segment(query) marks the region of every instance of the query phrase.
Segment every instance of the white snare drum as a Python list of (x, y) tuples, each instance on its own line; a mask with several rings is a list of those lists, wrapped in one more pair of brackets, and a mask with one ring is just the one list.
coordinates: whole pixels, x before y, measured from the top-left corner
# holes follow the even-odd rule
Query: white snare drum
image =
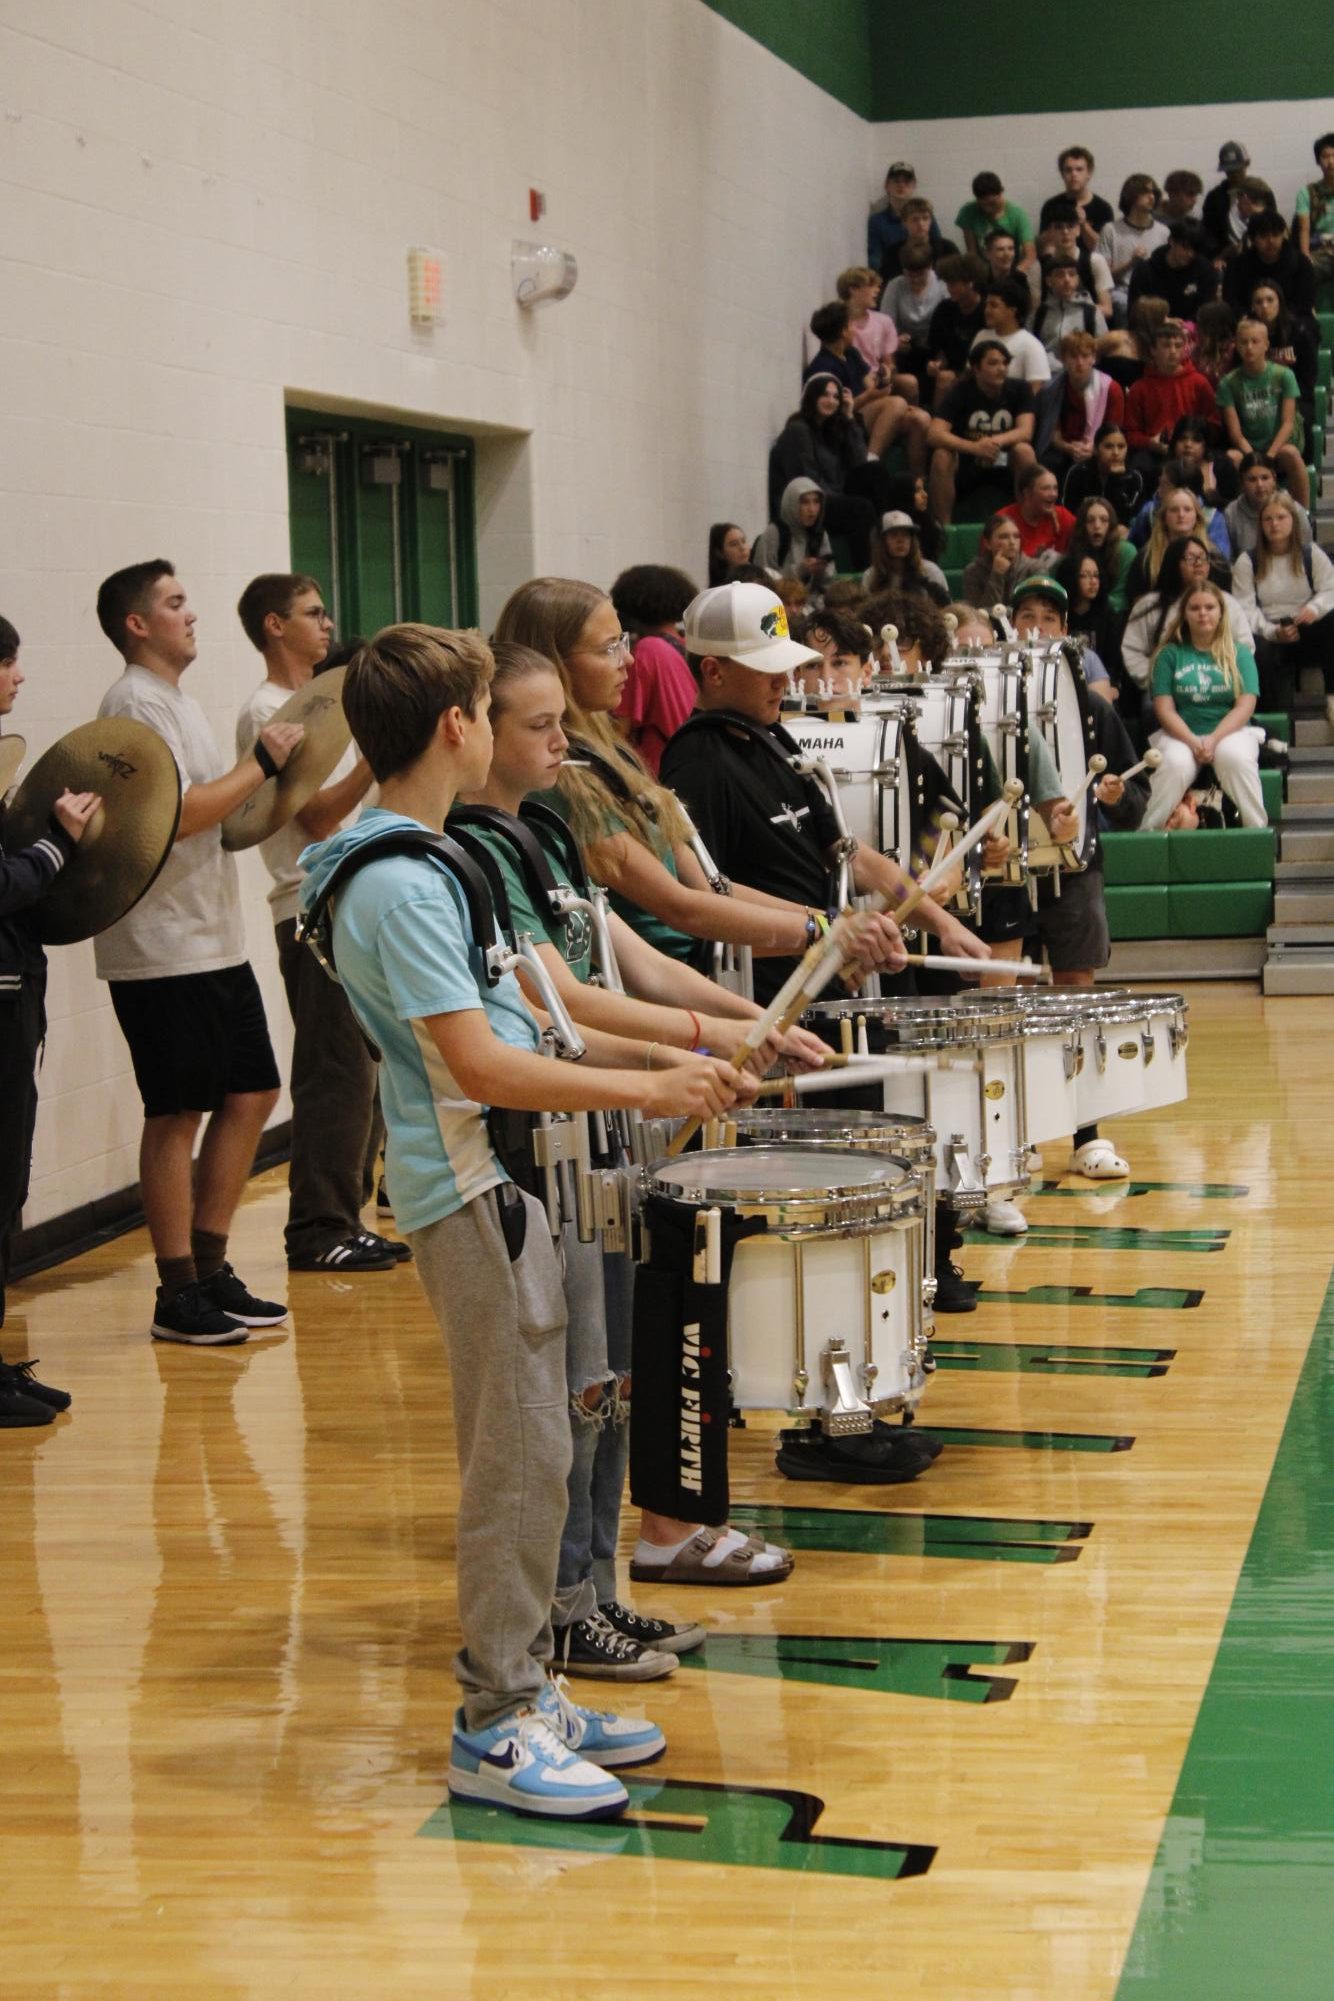
[(1070, 1135), (1079, 1125), (1076, 1094), (1078, 1073), (1082, 1061), (1080, 1000), (1083, 989), (1037, 989), (1014, 986), (1003, 989), (985, 989), (967, 996), (970, 1010), (996, 1009), (1011, 1016), (1019, 1010), (1020, 1066), (1022, 1080), (1023, 1136), (1031, 1146)]
[(838, 1148), (755, 1147), (700, 1152), (653, 1163), (646, 1171), (649, 1192), (699, 1211), (727, 1209), (741, 1217), (762, 1219), (766, 1227), (734, 1247), (727, 1303), (732, 1398), (737, 1408), (785, 1410), (801, 1418), (819, 1418), (829, 1433), (868, 1431), (875, 1416), (914, 1408), (925, 1384), (926, 1337), (922, 1304), (922, 1183), (905, 1161)]
[(1021, 1013), (1011, 996), (992, 993), (983, 1007), (972, 1006), (972, 996), (952, 999), (905, 997), (817, 1002), (803, 1018), (818, 1033), (847, 1018), (852, 1021), (855, 1053), (880, 1054), (887, 1051), (940, 1052), (942, 1067), (884, 1075), (884, 1107), (926, 1120), (936, 1130), (937, 1188), (961, 1211), (1026, 1188), (1028, 1140), (1024, 1130)]
[(824, 762), (837, 786), (849, 832), (860, 843), (890, 856), (907, 872), (911, 871), (914, 827), (914, 765), (905, 736), (905, 708), (897, 704), (845, 721), (814, 714), (788, 714), (782, 722), (805, 756)]
[(1120, 990), (1082, 989), (1031, 991), (1024, 1002), (1030, 1019), (1043, 1018), (1068, 1024), (1074, 995), (1079, 1052), (1075, 1080), (1075, 1120), (1070, 1129), (1138, 1111), (1144, 1104), (1149, 1049), (1153, 1046), (1147, 1002)]
[(803, 1106), (795, 1108), (749, 1107), (730, 1114), (727, 1121), (743, 1145), (834, 1147), (886, 1155), (906, 1162), (922, 1181), (924, 1302), (929, 1310), (935, 1294), (935, 1226), (936, 1134), (924, 1119), (883, 1111)]

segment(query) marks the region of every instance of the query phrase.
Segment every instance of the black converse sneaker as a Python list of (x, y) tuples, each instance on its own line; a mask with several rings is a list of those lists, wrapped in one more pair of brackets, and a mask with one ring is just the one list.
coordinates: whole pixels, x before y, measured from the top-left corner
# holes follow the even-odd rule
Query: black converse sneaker
[(238, 1345), (249, 1339), (246, 1326), (222, 1310), (201, 1283), (193, 1281), (172, 1296), (159, 1286), (150, 1332), (155, 1339), (187, 1345), (208, 1346)]
[(200, 1290), (219, 1312), (246, 1327), (264, 1327), (278, 1324), (288, 1318), (288, 1307), (283, 1303), (263, 1300), (251, 1294), (230, 1263), (224, 1263), (219, 1270), (200, 1282)]
[(373, 1249), (377, 1254), (389, 1256), (395, 1263), (405, 1263), (412, 1261), (412, 1253), (409, 1245), (401, 1240), (389, 1238), (374, 1232), (362, 1230), (358, 1233), (357, 1241)]
[(643, 1616), (615, 1600), (599, 1603), (598, 1612), (616, 1632), (650, 1650), (678, 1655), (692, 1651), (702, 1644), (707, 1636), (706, 1627), (696, 1623), (679, 1623)]
[(13, 1385), (20, 1395), (34, 1400), (45, 1405), (55, 1412), (63, 1412), (71, 1407), (72, 1396), (64, 1390), (43, 1384), (35, 1376), (36, 1360), (31, 1360), (16, 1364), (8, 1365), (0, 1364), (0, 1375), (15, 1379)]
[(553, 1667), (571, 1676), (628, 1681), (640, 1681), (660, 1678), (673, 1672), (677, 1664), (674, 1654), (652, 1650), (615, 1629), (599, 1608), (588, 1617), (553, 1629)]

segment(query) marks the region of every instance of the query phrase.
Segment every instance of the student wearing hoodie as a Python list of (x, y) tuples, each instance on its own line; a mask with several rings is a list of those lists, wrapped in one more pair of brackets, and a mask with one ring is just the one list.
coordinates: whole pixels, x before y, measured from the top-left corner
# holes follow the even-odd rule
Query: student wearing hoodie
[(789, 578), (798, 578), (807, 585), (812, 609), (820, 601), (824, 582), (836, 571), (833, 552), (824, 524), (825, 495), (819, 483), (801, 474), (788, 482), (782, 494), (778, 520), (770, 523), (757, 540), (751, 557), (755, 564)]
[[(1237, 555), (1253, 552), (1258, 545), (1260, 516), (1267, 501), (1277, 491), (1277, 477), (1268, 460), (1253, 452), (1243, 460), (1240, 468), (1241, 492), (1223, 511), (1233, 550)], [(1298, 514), (1299, 540), (1303, 546), (1310, 546), (1313, 538), (1309, 514), (1302, 508)]]
[[(552, 1651), (551, 1614), (571, 1457), (562, 1282), (543, 1204), (517, 1187), (497, 1151), (484, 1106), (530, 1111), (637, 1110), (670, 1115), (713, 1114), (735, 1101), (737, 1074), (726, 1065), (679, 1051), (671, 1068), (626, 1064), (626, 1042), (603, 1031), (584, 1030), (589, 1055), (577, 1067), (541, 1057), (539, 1026), (512, 974), (489, 978), (464, 892), (451, 871), (429, 851), (460, 791), (483, 786), (491, 764), (490, 651), (478, 635), (403, 624), (380, 632), (350, 665), (342, 697), (355, 738), (381, 787), (380, 802), (350, 828), (304, 852), (306, 915), (334, 890), (324, 944), (360, 1022), (379, 1047), (390, 1194), (449, 1353), (460, 1484), (456, 1542), (461, 1649), (454, 1662), (464, 1701), (455, 1717), (447, 1784), (453, 1796), (541, 1817), (602, 1818), (623, 1812), (628, 1796), (612, 1770), (661, 1756), (663, 1735), (651, 1722), (577, 1708), (543, 1672)], [(364, 851), (388, 835), (398, 850)]]
[(1315, 274), (1310, 258), (1302, 254), (1290, 240), (1284, 218), (1271, 208), (1252, 215), (1247, 224), (1246, 241), (1228, 264), (1223, 283), (1223, 297), (1239, 316), (1249, 311), (1252, 293), (1257, 284), (1267, 280), (1278, 284), (1289, 312), (1302, 319), (1315, 312)]
[(1148, 485), (1155, 482), (1162, 462), (1170, 455), (1170, 437), (1181, 416), (1197, 416), (1216, 429), (1219, 421), (1214, 392), (1206, 378), (1185, 358), (1186, 342), (1185, 330), (1180, 321), (1169, 318), (1162, 320), (1153, 337), (1149, 367), (1128, 392), (1126, 406), (1126, 430), (1132, 453), (1132, 464)]
[(845, 405), (843, 387), (832, 373), (810, 376), (803, 387), (799, 408), (791, 415), (770, 450), (768, 476), (770, 520), (780, 521), (783, 495), (789, 482), (800, 474), (817, 482), (826, 494), (825, 526), (848, 539), (855, 566), (869, 561), (870, 539), (880, 513), (884, 511), (883, 488), (886, 475), (880, 462), (868, 460), (864, 433)]
[(1189, 220), (1174, 222), (1169, 228), (1168, 239), (1135, 264), (1128, 281), (1128, 304), (1145, 295), (1165, 299), (1170, 317), (1194, 323), (1200, 308), (1218, 295), (1218, 273), (1203, 249), (1204, 237), (1200, 226)]

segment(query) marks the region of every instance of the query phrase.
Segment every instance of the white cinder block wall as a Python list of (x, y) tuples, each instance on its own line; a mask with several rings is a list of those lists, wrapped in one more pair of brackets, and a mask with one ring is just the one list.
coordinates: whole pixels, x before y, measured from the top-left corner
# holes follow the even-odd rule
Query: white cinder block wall
[(1206, 190), (1217, 181), (1218, 146), (1227, 139), (1239, 139), (1251, 154), (1253, 172), (1269, 182), (1289, 220), (1298, 188), (1318, 175), (1311, 150), (1315, 138), (1334, 127), (1334, 97), (1296, 100), (996, 116), (883, 123), (870, 127), (872, 200), (881, 195), (886, 167), (895, 159), (906, 158), (916, 167), (919, 191), (931, 198), (945, 233), (954, 235), (953, 218), (971, 195), (972, 176), (986, 168), (1000, 173), (1010, 197), (1029, 213), (1035, 227), (1043, 199), (1062, 190), (1056, 157), (1067, 144), (1084, 143), (1098, 162), (1093, 186), (1115, 209), (1121, 184), (1132, 171), (1151, 172), (1159, 181), (1176, 168), (1192, 169), (1202, 177)]
[[(225, 746), (257, 668), (233, 612), (248, 576), (289, 562), (283, 409), (288, 392), (478, 432), (482, 618), (489, 621), (512, 585), (538, 568), (608, 581), (626, 562), (664, 558), (700, 575), (710, 519), (763, 523), (765, 447), (796, 396), (801, 321), (861, 243), (867, 137), (863, 123), (694, 0), (97, 0), (3, 0), (0, 30), (0, 608), (21, 630), (27, 682), (12, 722), (35, 753), (93, 713), (117, 666), (92, 617), (97, 580), (114, 566), (158, 553), (176, 560), (200, 615), (201, 656), (188, 678)], [(87, 946), (56, 952), (29, 1226), (135, 1180), (138, 1105), (122, 1045)], [(510, 239), (536, 236), (575, 251), (581, 275), (572, 299), (529, 318), (513, 304)], [(447, 322), (423, 335), (407, 324), (405, 252), (421, 242), (447, 255)], [(259, 864), (246, 862), (248, 938), (284, 1060), (288, 1033)], [(546, 222), (528, 223), (528, 186), (546, 192)]]

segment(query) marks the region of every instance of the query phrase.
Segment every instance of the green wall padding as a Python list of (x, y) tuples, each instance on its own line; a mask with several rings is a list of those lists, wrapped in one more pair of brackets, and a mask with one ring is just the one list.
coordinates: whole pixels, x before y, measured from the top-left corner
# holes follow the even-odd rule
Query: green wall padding
[(864, 119), (886, 115), (879, 110), (869, 61), (871, 0), (704, 0), (704, 4)]

